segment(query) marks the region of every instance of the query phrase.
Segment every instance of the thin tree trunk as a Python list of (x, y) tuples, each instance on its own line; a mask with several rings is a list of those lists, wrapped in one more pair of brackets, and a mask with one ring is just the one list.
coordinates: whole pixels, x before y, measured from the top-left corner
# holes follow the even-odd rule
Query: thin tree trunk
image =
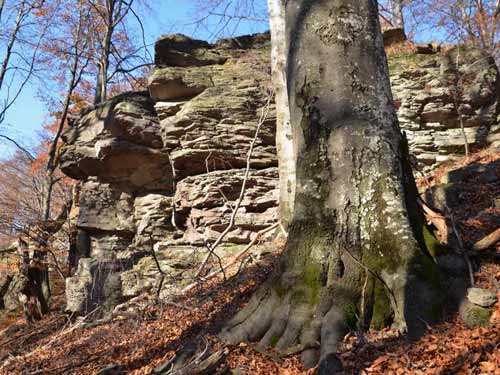
[(105, 43), (104, 53), (101, 68), (101, 82), (102, 86), (101, 93), (101, 102), (107, 101), (107, 86), (108, 84), (107, 79), (107, 75), (109, 67), (109, 61), (111, 50), (111, 37), (112, 31), (108, 31)]
[[(82, 24), (82, 15), (81, 12), (78, 27), (74, 39), (73, 56), (73, 60), (70, 66), (70, 78), (67, 88), (62, 111), (55, 134), (50, 145), (47, 161), (45, 183), (42, 208), (42, 221), (40, 225), (43, 231), (45, 232), (50, 219), (52, 196), (55, 182), (54, 175), (56, 168), (56, 162), (57, 146), (65, 124), (69, 111), (72, 96), (78, 82), (78, 72), (81, 53), (79, 48)], [(34, 283), (34, 287), (38, 287), (37, 294), (45, 296), (46, 300), (50, 297), (50, 282), (49, 273), (47, 267), (41, 267), (39, 279), (40, 283)], [(41, 260), (41, 264), (46, 264), (47, 255), (47, 251), (41, 250), (35, 250)], [(43, 249), (47, 245), (49, 234), (46, 239), (43, 235), (38, 246)], [(45, 309), (41, 312), (44, 313)]]
[(0, 0), (0, 21), (2, 16), (4, 6), (5, 4), (5, 0)]
[(287, 75), (291, 120), (296, 150), (296, 191), (294, 212), (287, 245), (275, 272), (254, 296), (248, 305), (228, 323), (221, 336), (230, 343), (260, 340), (260, 346), (273, 345), (284, 351), (298, 345), (302, 348), (302, 358), (306, 367), (312, 367), (319, 363), (319, 374), (334, 374), (342, 368), (336, 355), (337, 345), (349, 328), (365, 328), (369, 323), (386, 322), (392, 312), (395, 326), (416, 335), (425, 330), (425, 323), (438, 319), (442, 302), (439, 277), (436, 265), (426, 250), (423, 235), (423, 215), (417, 203), (418, 195), (410, 166), (406, 141), (400, 131), (393, 103), (376, 2), (368, 0), (342, 0), (315, 2), (288, 0), (286, 7), (286, 25), (289, 41)]
[(287, 228), (291, 220), (293, 211), (295, 195), (295, 154), (288, 99), (286, 72), (286, 62), (287, 50), (285, 16), (285, 5), (283, 0), (268, 0), (272, 46), (271, 60), (272, 64), (272, 76), (275, 93), (277, 112), (277, 126), (276, 141), (279, 164), (280, 190), (280, 219), (283, 226)]
[(403, 0), (390, 0), (388, 3), (388, 8), (390, 15), (391, 20), (390, 21), (391, 25), (395, 27), (399, 27), (404, 29), (404, 18), (403, 11), (404, 7)]
[[(13, 30), (7, 46), (6, 52), (0, 71), (0, 90), (2, 89), (3, 83), (7, 70), (12, 53), (14, 45), (17, 39), (17, 36), (21, 27), (22, 22), (25, 16), (25, 0), (24, 0), (19, 4), (19, 8)], [(0, 4), (1, 5), (0, 12), (2, 9), (4, 4)]]
[(471, 23), (471, 15), (467, 13), (466, 6), (463, 0), (459, 0), (458, 3), (459, 8), (463, 25), (469, 37), (473, 44), (477, 46), (484, 47), (483, 43), (481, 39), (481, 34), (477, 35), (475, 32), (473, 27)]
[(95, 100), (95, 104), (99, 104), (107, 100), (107, 77), (109, 66), (109, 62), (111, 51), (111, 45), (112, 37), (114, 30), (114, 23), (113, 16), (114, 8), (109, 8), (111, 9), (107, 9), (108, 16), (105, 37), (103, 43), (102, 56), (99, 62), (98, 78), (97, 83)]
[(467, 158), (469, 155), (469, 145), (468, 138), (466, 133), (465, 128), (462, 112), (460, 108), (460, 103), (463, 96), (463, 84), (462, 80), (465, 76), (461, 76), (460, 69), (460, 47), (457, 48), (456, 69), (456, 73), (453, 84), (454, 87), (452, 88), (453, 92), (452, 94), (454, 102), (454, 106), (458, 116), (461, 133), (464, 141), (464, 145), (465, 155)]
[(54, 183), (53, 175), (56, 168), (56, 158), (57, 146), (65, 124), (68, 115), (71, 102), (71, 98), (76, 85), (78, 67), (80, 56), (78, 52), (78, 48), (75, 48), (74, 60), (70, 69), (70, 80), (68, 85), (61, 115), (56, 132), (49, 148), (47, 165), (46, 170), (46, 190), (44, 198), (43, 211), (43, 220), (47, 221), (50, 217), (51, 200)]
[(397, 26), (403, 29), (405, 28), (405, 23), (404, 12), (404, 7), (403, 0), (396, 0), (396, 16)]

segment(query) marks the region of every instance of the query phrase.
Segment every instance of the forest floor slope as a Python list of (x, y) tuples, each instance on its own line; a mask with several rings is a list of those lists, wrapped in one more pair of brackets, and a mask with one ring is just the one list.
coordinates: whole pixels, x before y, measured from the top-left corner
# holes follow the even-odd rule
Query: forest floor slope
[[(185, 294), (166, 304), (138, 300), (133, 312), (118, 319), (100, 324), (80, 324), (61, 312), (64, 291), (62, 284), (57, 287), (59, 310), (55, 310), (42, 321), (29, 325), (9, 315), (9, 327), (0, 332), (0, 374), (67, 374), (94, 375), (113, 364), (116, 369), (101, 374), (147, 374), (174, 355), (177, 350), (191, 341), (206, 337), (215, 350), (222, 346), (216, 335), (224, 322), (246, 303), (251, 295), (270, 272), (283, 244), (273, 244), (273, 251), (263, 255), (227, 281), (216, 279)], [(343, 362), (347, 374), (421, 375), (426, 374), (500, 374), (500, 304), (494, 306), (489, 326), (470, 329), (465, 326), (457, 315), (450, 316), (443, 322), (430, 328), (425, 336), (416, 342), (409, 342), (393, 330), (370, 331), (366, 335), (366, 343), (359, 346), (359, 339), (354, 332), (345, 337), (339, 348), (339, 355)], [(454, 195), (450, 198), (462, 201), (450, 208), (466, 244), (472, 244), (499, 227), (500, 207), (500, 180), (486, 177), (483, 173), (471, 173), (467, 171), (488, 171), (500, 177), (500, 155), (497, 150), (486, 150), (435, 171), (432, 175), (419, 179), (419, 185), (425, 189), (448, 186), (458, 175), (462, 180), (453, 183)], [(303, 374), (298, 356), (281, 357), (271, 349), (263, 351), (246, 344), (229, 347), (228, 364), (239, 374), (275, 374), (294, 375)], [(500, 274), (500, 244), (489, 250), (490, 256), (474, 257), (476, 269), (475, 278), (477, 286), (499, 292)]]

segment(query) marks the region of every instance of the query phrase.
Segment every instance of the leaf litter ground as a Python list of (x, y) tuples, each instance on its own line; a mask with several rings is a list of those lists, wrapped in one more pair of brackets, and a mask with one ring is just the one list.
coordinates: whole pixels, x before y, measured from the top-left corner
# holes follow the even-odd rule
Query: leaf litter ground
[[(92, 375), (111, 365), (119, 365), (123, 374), (148, 374), (157, 366), (170, 358), (187, 343), (205, 336), (216, 350), (224, 345), (216, 337), (223, 323), (248, 301), (251, 295), (272, 270), (274, 261), (279, 254), (275, 252), (248, 267), (229, 281), (215, 280), (203, 285), (176, 299), (174, 304), (148, 304), (141, 307), (134, 316), (94, 326), (81, 327), (61, 311), (64, 291), (62, 281), (58, 282), (54, 311), (39, 322), (27, 326), (21, 318), (14, 319), (11, 314), (5, 317), (11, 325), (0, 333), (0, 375), (27, 374), (33, 375), (58, 374)], [(360, 346), (354, 333), (346, 336), (339, 348), (339, 355), (345, 367), (345, 374), (375, 375), (486, 374), (500, 375), (500, 305), (496, 304), (489, 327), (469, 329), (455, 316), (451, 316), (443, 322), (432, 327), (419, 341), (409, 342), (394, 330), (368, 331), (366, 337), (367, 343)], [(470, 181), (460, 192), (469, 203), (452, 210), (467, 244), (472, 244), (497, 228), (499, 224), (488, 219), (500, 215), (500, 211), (494, 201), (500, 197), (499, 184)], [(279, 374), (288, 375), (309, 374), (302, 370), (298, 356), (280, 358), (270, 349), (266, 352), (256, 351), (252, 345), (241, 344), (230, 347), (228, 362), (232, 369), (238, 369), (240, 374)], [(489, 150), (474, 155), (451, 166), (441, 168), (421, 182), (429, 186), (436, 184), (448, 170), (475, 164), (487, 164), (500, 160), (500, 155)], [(477, 285), (499, 292), (500, 266), (498, 260), (479, 261), (475, 277)], [(478, 215), (483, 211), (490, 215)]]

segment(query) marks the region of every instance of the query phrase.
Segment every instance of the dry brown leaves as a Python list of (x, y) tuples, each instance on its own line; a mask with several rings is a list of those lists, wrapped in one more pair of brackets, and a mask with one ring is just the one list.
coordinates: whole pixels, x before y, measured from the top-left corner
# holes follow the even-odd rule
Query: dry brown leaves
[[(166, 360), (189, 341), (207, 337), (215, 349), (224, 345), (218, 341), (216, 334), (224, 322), (246, 303), (248, 299), (272, 268), (272, 259), (270, 258), (247, 269), (227, 284), (218, 279), (201, 286), (174, 302), (190, 309), (169, 306), (150, 306), (142, 311), (137, 319), (126, 319), (91, 328), (80, 328), (68, 332), (67, 317), (56, 311), (40, 322), (27, 327), (20, 320), (7, 331), (0, 334), (0, 374), (6, 375), (25, 374), (68, 374), (91, 375), (111, 364), (123, 365), (127, 374), (140, 375), (149, 373), (154, 367)], [(388, 329), (368, 332), (366, 336), (368, 344), (358, 347), (356, 336), (349, 336), (341, 343), (338, 353), (345, 366), (345, 374), (380, 375), (391, 375), (500, 374), (500, 306), (496, 305), (491, 320), (492, 325), (487, 328), (467, 329), (456, 316), (436, 326), (417, 342), (408, 342), (394, 331)], [(233, 369), (238, 368), (242, 374), (312, 375), (313, 371), (303, 372), (297, 355), (278, 362), (254, 350), (251, 345), (241, 344), (230, 348), (228, 362)], [(495, 225), (476, 216), (481, 210), (496, 210), (490, 206), (492, 198), (499, 196), (499, 192), (490, 186), (478, 185), (464, 191), (471, 204), (459, 208), (454, 212), (466, 241), (471, 243), (486, 234)], [(500, 282), (500, 264), (484, 263), (475, 277), (479, 286), (497, 290)], [(483, 152), (472, 156), (452, 167), (455, 168), (473, 163), (486, 163), (499, 159), (500, 155), (493, 155)], [(427, 183), (433, 184), (446, 169), (442, 168)]]

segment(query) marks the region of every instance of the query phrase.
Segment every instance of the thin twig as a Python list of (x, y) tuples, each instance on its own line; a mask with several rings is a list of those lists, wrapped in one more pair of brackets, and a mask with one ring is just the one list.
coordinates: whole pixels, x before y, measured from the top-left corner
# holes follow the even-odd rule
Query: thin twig
[(159, 298), (162, 286), (163, 286), (164, 279), (167, 277), (173, 278), (172, 276), (168, 274), (163, 271), (157, 257), (154, 249), (152, 236), (150, 236), (150, 240), (151, 244), (150, 252), (153, 258), (158, 271), (160, 273), (161, 277), (158, 288), (157, 289), (157, 293), (156, 291), (157, 298)]
[(209, 251), (196, 273), (194, 277), (199, 277), (202, 273), (211, 257), (214, 253), (216, 249), (227, 235), (234, 227), (237, 213), (245, 196), (246, 187), (250, 173), (251, 164), (251, 160), (256, 143), (257, 142), (259, 133), (262, 126), (266, 120), (270, 111), (273, 95), (269, 95), (266, 106), (263, 109), (255, 131), (254, 137), (251, 142), (247, 155), (245, 172), (241, 189), (240, 194), (232, 211), (229, 223), (222, 233), (218, 237), (213, 244), (209, 245)]
[(368, 272), (373, 276), (380, 281), (387, 291), (392, 298), (394, 304), (394, 308), (399, 311), (399, 306), (398, 306), (396, 298), (393, 292), (389, 287), (383, 278), (376, 272), (372, 270), (365, 265), (352, 254), (348, 249), (344, 248), (344, 252), (348, 254), (351, 258), (367, 272)]
[[(223, 269), (226, 270), (230, 267), (234, 265), (244, 255), (257, 243), (261, 236), (279, 227), (279, 223), (276, 223), (271, 226), (260, 231), (257, 234), (250, 244), (248, 245), (230, 261), (225, 265), (224, 265)], [(193, 283), (185, 287), (182, 291), (183, 293), (188, 291), (192, 289), (197, 286), (200, 282), (204, 282), (209, 280), (215, 277), (219, 274), (219, 271), (215, 271), (204, 277), (200, 278)]]

